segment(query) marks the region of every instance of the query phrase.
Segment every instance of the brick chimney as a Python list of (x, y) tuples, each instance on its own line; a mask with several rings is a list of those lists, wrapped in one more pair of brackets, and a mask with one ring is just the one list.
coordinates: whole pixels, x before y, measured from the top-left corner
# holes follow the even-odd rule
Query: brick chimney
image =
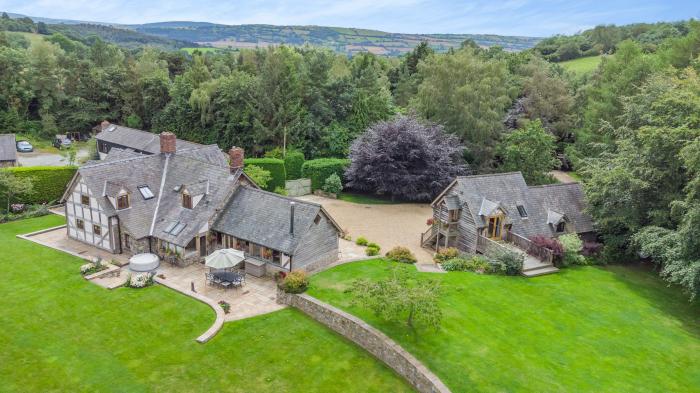
[(103, 120), (100, 125), (101, 126), (101, 130), (105, 130), (110, 124), (110, 122), (106, 120)]
[(171, 132), (166, 131), (160, 134), (160, 149), (161, 153), (174, 153), (176, 150), (176, 135)]
[(242, 169), (244, 166), (244, 151), (242, 148), (233, 146), (229, 151), (230, 166), (231, 172), (233, 172), (238, 169)]

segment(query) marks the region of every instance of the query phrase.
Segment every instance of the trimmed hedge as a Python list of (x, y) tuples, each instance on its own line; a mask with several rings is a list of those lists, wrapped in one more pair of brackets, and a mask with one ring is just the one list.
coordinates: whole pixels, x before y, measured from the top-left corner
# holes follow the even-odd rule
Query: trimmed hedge
[(304, 155), (301, 151), (293, 150), (292, 151), (288, 151), (284, 160), (286, 172), (287, 180), (295, 180), (301, 178), (302, 168), (305, 161)]
[(14, 167), (2, 169), (11, 173), (18, 178), (24, 178), (31, 179), (33, 186), (32, 192), (27, 195), (20, 195), (15, 198), (15, 202), (30, 204), (36, 204), (59, 201), (62, 196), (68, 184), (74, 175), (78, 168), (73, 166), (60, 167), (38, 166), (32, 167)]
[(307, 178), (311, 179), (312, 190), (322, 189), (326, 179), (333, 173), (337, 174), (342, 180), (346, 169), (350, 163), (350, 159), (324, 158), (306, 161), (302, 166), (302, 178)]
[(285, 165), (284, 160), (272, 158), (249, 158), (244, 160), (244, 165), (254, 165), (270, 172), (272, 178), (268, 183), (265, 189), (268, 191), (273, 191), (278, 187), (285, 188), (286, 174)]

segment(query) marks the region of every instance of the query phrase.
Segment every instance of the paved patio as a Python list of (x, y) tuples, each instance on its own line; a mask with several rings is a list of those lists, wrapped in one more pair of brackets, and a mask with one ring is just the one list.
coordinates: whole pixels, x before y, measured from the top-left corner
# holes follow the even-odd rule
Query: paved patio
[[(202, 264), (194, 264), (183, 268), (161, 263), (156, 274), (171, 287), (184, 294), (191, 294), (192, 283), (197, 293), (217, 303), (222, 300), (231, 304), (230, 313), (225, 315), (225, 321), (237, 320), (276, 311), (285, 307), (276, 303), (276, 285), (271, 277), (259, 278), (246, 274), (246, 285), (238, 289), (223, 289), (205, 284), (205, 273), (209, 270)], [(58, 227), (44, 232), (30, 235), (27, 239), (52, 248), (67, 252), (82, 258), (91, 259), (98, 257), (122, 267), (118, 276), (101, 277), (90, 280), (96, 284), (109, 289), (123, 285), (130, 274), (127, 265), (130, 256), (125, 254), (114, 254), (71, 239), (67, 236), (65, 227)]]

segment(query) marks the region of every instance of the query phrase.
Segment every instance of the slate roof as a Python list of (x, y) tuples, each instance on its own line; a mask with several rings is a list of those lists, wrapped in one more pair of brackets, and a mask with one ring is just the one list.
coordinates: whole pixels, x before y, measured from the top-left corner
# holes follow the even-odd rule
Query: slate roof
[(15, 134), (0, 134), (0, 161), (16, 161), (16, 143)]
[(530, 187), (530, 194), (533, 201), (538, 204), (560, 214), (565, 215), (569, 223), (573, 224), (575, 231), (579, 233), (595, 231), (593, 219), (585, 211), (586, 206), (584, 193), (581, 184), (577, 183), (564, 183)]
[[(550, 221), (549, 210), (565, 216), (569, 222), (573, 224), (576, 232), (580, 233), (593, 231), (593, 221), (584, 211), (585, 201), (581, 186), (577, 183), (563, 184), (529, 187), (526, 183), (520, 172), (458, 177), (450, 187), (454, 187), (456, 195), (466, 204), (469, 212), (480, 229), (488, 224), (485, 215), (497, 208), (503, 209), (507, 215), (507, 222), (511, 224), (513, 232), (525, 237), (529, 237), (540, 234), (554, 234), (554, 227), (547, 222)], [(521, 217), (518, 210), (517, 205), (523, 206), (528, 217)], [(442, 199), (443, 193), (434, 203)]]
[[(156, 154), (160, 153), (160, 140), (158, 134), (114, 124), (110, 124), (104, 129), (96, 135), (96, 139), (140, 151), (147, 152), (151, 154)], [(181, 150), (201, 147), (202, 145), (195, 143), (177, 139), (176, 144), (176, 150)]]
[[(88, 164), (79, 169), (78, 175), (83, 178), (90, 190), (96, 195), (108, 194), (100, 201), (107, 215), (118, 215), (120, 222), (132, 236), (139, 239), (150, 235), (184, 247), (214, 216), (237, 185), (241, 171), (231, 174), (228, 166), (221, 166), (207, 162), (207, 158), (195, 158), (196, 151), (187, 151), (182, 153), (145, 155), (131, 155), (121, 159), (114, 159)], [(177, 185), (205, 183), (209, 182), (208, 192), (193, 209), (182, 208), (181, 193), (173, 190)], [(123, 187), (130, 190), (130, 208), (116, 211), (107, 198)], [(175, 236), (164, 231), (172, 221), (186, 223), (184, 230)], [(137, 189), (146, 184), (155, 196), (146, 200)], [(206, 146), (199, 149), (210, 149)]]
[[(316, 216), (323, 211), (320, 205), (304, 201), (297, 200), (261, 190), (248, 187), (242, 185), (236, 191), (213, 226), (214, 230), (273, 249), (289, 254), (293, 254), (304, 235), (310, 228)], [(290, 228), (291, 202), (295, 202), (294, 225), (294, 235), (290, 235)]]

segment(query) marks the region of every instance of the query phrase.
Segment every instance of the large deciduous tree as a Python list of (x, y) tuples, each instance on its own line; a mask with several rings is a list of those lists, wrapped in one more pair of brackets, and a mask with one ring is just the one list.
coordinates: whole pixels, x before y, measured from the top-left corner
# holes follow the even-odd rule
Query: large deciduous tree
[(467, 173), (467, 167), (462, 158), (463, 147), (456, 136), (446, 133), (440, 125), (422, 122), (414, 115), (405, 116), (400, 115), (392, 120), (377, 123), (357, 138), (351, 147), (349, 156), (351, 163), (345, 174), (349, 187), (358, 190), (386, 195), (406, 200), (427, 201), (434, 197), (456, 177)]
[(493, 59), (485, 59), (477, 55), (472, 48), (464, 48), (451, 54), (429, 57), (418, 65), (419, 75), (422, 81), (418, 89), (417, 95), (412, 104), (426, 119), (444, 124), (446, 130), (456, 135), (463, 141), (469, 152), (470, 160), (477, 166), (486, 166), (490, 164), (496, 142), (504, 128), (503, 121), (506, 109), (512, 101), (508, 93), (508, 82), (507, 71), (504, 62)]
[(559, 163), (555, 156), (555, 138), (544, 129), (539, 119), (527, 123), (523, 128), (516, 130), (505, 136), (498, 149), (498, 153), (503, 161), (501, 168), (504, 171), (520, 171), (528, 184), (533, 185), (551, 183), (551, 178), (548, 172), (557, 167)]

